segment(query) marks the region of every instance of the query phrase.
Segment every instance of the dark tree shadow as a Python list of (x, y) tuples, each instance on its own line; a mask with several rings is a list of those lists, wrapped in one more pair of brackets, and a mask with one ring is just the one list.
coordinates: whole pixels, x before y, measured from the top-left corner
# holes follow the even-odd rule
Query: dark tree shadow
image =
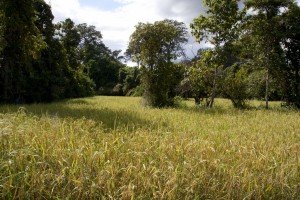
[(130, 132), (139, 128), (144, 128), (156, 126), (150, 120), (146, 120), (141, 118), (137, 113), (124, 110), (116, 110), (108, 108), (95, 108), (80, 106), (71, 106), (76, 104), (79, 105), (83, 104), (86, 105), (92, 105), (94, 104), (83, 99), (76, 99), (74, 100), (66, 100), (59, 102), (48, 104), (19, 105), (0, 106), (0, 113), (12, 113), (17, 112), (21, 107), (27, 113), (39, 117), (45, 116), (52, 117), (64, 118), (69, 119), (83, 119), (83, 118), (94, 121), (105, 129), (110, 130), (114, 130), (120, 128), (129, 132)]
[(228, 115), (239, 112), (240, 113), (246, 112), (249, 111), (265, 111), (281, 113), (300, 112), (300, 110), (292, 107), (288, 108), (286, 107), (276, 106), (272, 106), (268, 108), (270, 109), (266, 109), (265, 106), (259, 106), (247, 105), (246, 107), (242, 108), (237, 108), (231, 107), (233, 108), (228, 108), (220, 106), (217, 106), (217, 105), (212, 108), (209, 108), (204, 106), (192, 105), (194, 106), (190, 106), (179, 108), (178, 109), (185, 111), (183, 112), (194, 113), (200, 113), (210, 115), (216, 115), (223, 114)]

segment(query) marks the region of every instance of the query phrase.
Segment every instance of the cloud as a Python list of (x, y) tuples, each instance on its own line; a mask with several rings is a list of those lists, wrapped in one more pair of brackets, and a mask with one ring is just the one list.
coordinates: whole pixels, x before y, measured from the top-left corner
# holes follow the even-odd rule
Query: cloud
[[(70, 18), (77, 23), (85, 23), (96, 26), (103, 36), (103, 40), (106, 45), (113, 50), (122, 49), (123, 51), (126, 49), (130, 36), (136, 28), (133, 27), (139, 23), (137, 22), (152, 22), (165, 19), (173, 19), (184, 22), (188, 28), (193, 18), (194, 18), (203, 12), (202, 4), (202, 0), (163, 0), (165, 1), (157, 0), (112, 0), (120, 5), (118, 7), (112, 10), (102, 10), (99, 8), (81, 5), (79, 0), (51, 0), (50, 3), (55, 18), (55, 22), (61, 21), (67, 18)], [(189, 46), (193, 45), (197, 45), (191, 36)]]
[[(67, 18), (70, 18), (77, 23), (85, 23), (96, 26), (98, 30), (102, 33), (104, 42), (111, 50), (126, 50), (130, 36), (135, 30), (134, 26), (138, 24), (138, 22), (152, 22), (165, 19), (174, 19), (185, 23), (188, 28), (193, 19), (197, 17), (204, 12), (202, 0), (111, 0), (120, 6), (111, 10), (105, 10), (101, 9), (101, 4), (97, 7), (88, 6), (80, 4), (80, 0), (46, 0), (49, 1), (55, 18), (55, 22), (61, 21)], [(186, 47), (186, 52), (190, 58), (196, 53), (200, 46), (190, 34), (189, 42)], [(209, 46), (209, 44), (201, 44), (202, 48), (204, 45)], [(102, 0), (94, 0), (100, 2)], [(297, 0), (299, 5), (300, 0)]]

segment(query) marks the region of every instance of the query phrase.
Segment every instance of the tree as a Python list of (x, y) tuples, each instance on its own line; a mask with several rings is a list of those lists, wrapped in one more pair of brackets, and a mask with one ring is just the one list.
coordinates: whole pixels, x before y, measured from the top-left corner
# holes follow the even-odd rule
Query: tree
[(122, 88), (121, 89), (123, 94), (127, 96), (133, 95), (131, 94), (134, 93), (134, 89), (138, 86), (140, 85), (140, 71), (138, 67), (124, 67), (119, 70), (119, 74), (118, 81)]
[(78, 47), (81, 41), (80, 33), (75, 24), (70, 18), (69, 18), (64, 21), (57, 24), (57, 33), (60, 38), (60, 40), (66, 51), (68, 62), (71, 68), (76, 70), (80, 68), (80, 62), (79, 51)]
[(245, 108), (246, 104), (246, 101), (249, 97), (248, 86), (248, 82), (247, 78), (249, 74), (248, 73), (246, 68), (237, 64), (236, 64), (229, 67), (224, 70), (225, 75), (223, 80), (222, 81), (222, 92), (223, 96), (230, 99), (232, 103), (235, 108)]
[(139, 23), (136, 27), (135, 32), (131, 35), (129, 45), (127, 50), (127, 54), (132, 56), (135, 61), (141, 62), (141, 79), (144, 89), (145, 89), (144, 98), (146, 105), (160, 107), (173, 105), (174, 94), (172, 94), (174, 83), (174, 74), (173, 72), (174, 66), (172, 62), (184, 54), (182, 44), (187, 43), (187, 30), (183, 23), (172, 20), (164, 20), (153, 23), (155, 24), (145, 23)]
[(89, 26), (85, 23), (76, 26), (76, 29), (77, 27), (80, 38), (79, 46), (80, 56), (81, 62), (85, 64), (86, 65), (88, 65), (91, 60), (96, 60), (101, 57), (106, 56), (110, 54), (110, 50), (105, 46), (102, 40), (102, 35), (100, 31), (97, 31), (95, 26)]
[(0, 2), (0, 69), (1, 67), (2, 55), (3, 47), (5, 46), (4, 37), (4, 23), (3, 23), (5, 19), (4, 17), (3, 8), (2, 10), (3, 2)]
[[(205, 66), (212, 69), (207, 71), (213, 70), (214, 74), (211, 80), (212, 89), (210, 92), (210, 96), (209, 107), (212, 107), (214, 103), (214, 99), (217, 94), (218, 84), (218, 80), (222, 75), (225, 63), (227, 58), (224, 52), (231, 48), (231, 44), (237, 39), (238, 33), (238, 29), (239, 25), (244, 13), (239, 11), (238, 4), (238, 0), (207, 0), (203, 2), (207, 8), (206, 15), (201, 15), (193, 21), (191, 25), (192, 33), (196, 38), (200, 42), (204, 41), (212, 44), (215, 47), (208, 52), (207, 52), (204, 58), (205, 59), (199, 62), (206, 62)], [(197, 66), (199, 67), (203, 66), (202, 64)], [(206, 70), (199, 70), (205, 72)]]
[(25, 96), (26, 102), (41, 102), (57, 100), (65, 97), (65, 92), (69, 82), (70, 81), (67, 77), (70, 72), (65, 51), (63, 47), (60, 43), (58, 39), (54, 37), (55, 33), (55, 27), (52, 21), (53, 21), (54, 17), (52, 13), (51, 8), (44, 0), (35, 0), (33, 5), (36, 13), (36, 19), (34, 23), (39, 30), (43, 37), (44, 41), (47, 45), (47, 48), (42, 49), (41, 53), (39, 58), (32, 61), (30, 73), (26, 77), (28, 83), (26, 85), (26, 91)]
[(216, 94), (216, 86), (218, 79), (216, 79), (216, 73), (215, 69), (212, 65), (211, 61), (213, 56), (214, 56), (214, 52), (213, 49), (206, 49), (198, 52), (200, 59), (194, 63), (193, 64), (188, 70), (188, 77), (191, 84), (192, 90), (196, 105), (200, 105), (203, 100), (205, 99), (205, 106), (210, 107), (212, 106), (212, 93), (215, 92)]
[(265, 78), (266, 88), (265, 94), (266, 108), (269, 109), (269, 84), (270, 74), (278, 70), (277, 66), (282, 64), (282, 50), (280, 44), (279, 16), (283, 10), (287, 8), (294, 1), (290, 0), (246, 0), (245, 5), (247, 10), (251, 11), (247, 18), (247, 32), (250, 34), (256, 49), (256, 59), (264, 68), (266, 72)]
[(87, 27), (84, 23), (81, 27), (77, 25), (70, 19), (66, 19), (65, 21), (61, 22), (56, 25), (57, 33), (61, 43), (64, 48), (66, 52), (67, 59), (69, 68), (67, 71), (66, 76), (69, 81), (68, 87), (66, 88), (65, 95), (67, 97), (82, 97), (92, 95), (94, 92), (95, 85), (94, 81), (90, 78), (87, 63), (93, 62), (86, 58), (91, 54), (89, 50), (88, 54), (82, 54), (86, 46), (84, 45), (89, 44), (88, 37), (88, 33), (82, 28)]
[(119, 69), (123, 68), (124, 66), (119, 59), (119, 55), (121, 50), (112, 52), (108, 47), (106, 47), (102, 40), (102, 35), (100, 31), (97, 31), (95, 26), (89, 26), (86, 24), (80, 24), (76, 26), (79, 32), (80, 37), (80, 41), (78, 49), (80, 56), (80, 63), (82, 63), (84, 67), (86, 72), (95, 83), (96, 89), (100, 94), (111, 95), (113, 91), (114, 86), (118, 83), (118, 75)]
[(91, 66), (90, 76), (95, 83), (98, 94), (105, 95), (113, 95), (113, 89), (118, 82), (118, 80), (119, 70), (125, 66), (118, 60), (114, 60), (111, 56), (107, 55), (99, 58), (97, 60), (93, 61), (93, 63)]
[(285, 56), (285, 65), (282, 71), (284, 72), (280, 74), (285, 76), (282, 78), (284, 86), (284, 92), (287, 103), (287, 105), (293, 104), (300, 109), (300, 29), (299, 25), (300, 23), (300, 7), (295, 4), (291, 4), (288, 11), (283, 14), (281, 22), (281, 31), (283, 32), (282, 43)]
[(38, 29), (35, 24), (35, 11), (33, 6), (34, 0), (2, 0), (0, 5), (1, 7), (0, 12), (2, 15), (1, 25), (2, 33), (2, 44), (5, 44), (3, 48), (1, 66), (0, 72), (3, 82), (1, 82), (1, 90), (0, 99), (6, 102), (17, 102), (24, 101), (25, 88), (26, 84), (26, 74), (30, 72), (30, 63), (32, 59), (37, 59), (40, 52), (46, 45)]

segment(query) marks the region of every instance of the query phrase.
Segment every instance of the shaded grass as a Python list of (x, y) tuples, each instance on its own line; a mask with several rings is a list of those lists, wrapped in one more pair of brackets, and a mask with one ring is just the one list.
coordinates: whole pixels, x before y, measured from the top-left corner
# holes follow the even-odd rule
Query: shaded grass
[(299, 199), (300, 189), (300, 123), (299, 112), (279, 108), (278, 103), (274, 103), (269, 111), (257, 107), (261, 102), (252, 102), (252, 108), (245, 110), (232, 109), (228, 100), (218, 100), (216, 109), (195, 108), (192, 101), (186, 101), (187, 107), (179, 109), (145, 109), (140, 106), (139, 98), (93, 97), (42, 105), (16, 106), (2, 106), (0, 117), (0, 194), (3, 199), (25, 198), (44, 199), (64, 198), (79, 199), (85, 198), (112, 199), (254, 199)]

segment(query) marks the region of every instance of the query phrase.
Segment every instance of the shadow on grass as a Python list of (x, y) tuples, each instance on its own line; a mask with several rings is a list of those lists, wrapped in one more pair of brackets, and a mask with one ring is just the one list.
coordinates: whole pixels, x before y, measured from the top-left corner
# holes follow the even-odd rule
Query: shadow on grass
[(279, 105), (275, 105), (268, 108), (270, 109), (266, 109), (265, 106), (261, 106), (247, 105), (245, 107), (241, 108), (227, 107), (216, 105), (212, 108), (209, 108), (205, 106), (192, 105), (194, 106), (188, 106), (178, 107), (180, 110), (192, 113), (199, 113), (211, 115), (228, 114), (233, 114), (238, 112), (241, 113), (249, 111), (262, 111), (269, 112), (267, 111), (274, 112), (283, 113), (300, 112), (300, 110), (296, 108), (292, 107), (282, 107)]
[[(130, 132), (140, 128), (145, 129), (153, 129), (168, 128), (168, 119), (159, 121), (157, 120), (144, 119), (140, 112), (125, 110), (124, 109), (118, 110), (108, 107), (96, 107), (96, 104), (88, 98), (86, 99), (75, 99), (65, 100), (53, 103), (45, 104), (17, 105), (0, 105), (0, 113), (13, 113), (18, 111), (22, 106), (27, 112), (39, 117), (43, 116), (54, 117), (69, 119), (83, 119), (83, 118), (94, 121), (105, 129), (112, 130), (120, 129)], [(183, 107), (175, 108), (188, 114), (191, 113), (198, 113), (217, 116), (220, 115), (226, 115), (243, 114), (243, 112), (252, 111), (267, 111), (282, 113), (299, 112), (299, 110), (285, 108), (278, 106), (272, 106), (268, 111), (263, 106), (249, 106), (244, 109), (237, 109), (230, 107), (217, 105), (213, 108), (209, 108), (202, 106), (184, 105)], [(147, 115), (147, 111), (143, 114)]]
[[(152, 121), (146, 120), (141, 118), (137, 113), (124, 110), (115, 110), (108, 108), (91, 108), (92, 103), (83, 99), (73, 99), (71, 100), (66, 100), (59, 102), (47, 104), (18, 105), (10, 105), (0, 106), (0, 113), (13, 113), (17, 112), (20, 108), (24, 109), (27, 113), (32, 114), (39, 117), (44, 116), (51, 117), (55, 117), (69, 119), (85, 119), (92, 120), (106, 129), (111, 130), (116, 130), (120, 128), (129, 132), (137, 129), (138, 128), (142, 128), (155, 126)], [(84, 105), (89, 105), (89, 107), (85, 107)]]

